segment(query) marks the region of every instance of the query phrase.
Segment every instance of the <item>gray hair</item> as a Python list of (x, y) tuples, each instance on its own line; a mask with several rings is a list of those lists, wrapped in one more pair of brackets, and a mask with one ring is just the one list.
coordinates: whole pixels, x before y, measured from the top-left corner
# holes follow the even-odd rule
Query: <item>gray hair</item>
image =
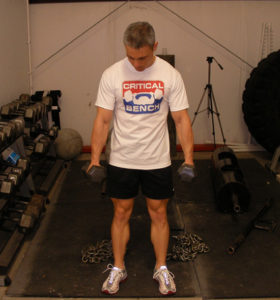
[(153, 27), (147, 22), (136, 22), (131, 24), (130, 24), (125, 31), (123, 39), (124, 45), (137, 49), (138, 49), (145, 46), (153, 47), (155, 43), (155, 33)]

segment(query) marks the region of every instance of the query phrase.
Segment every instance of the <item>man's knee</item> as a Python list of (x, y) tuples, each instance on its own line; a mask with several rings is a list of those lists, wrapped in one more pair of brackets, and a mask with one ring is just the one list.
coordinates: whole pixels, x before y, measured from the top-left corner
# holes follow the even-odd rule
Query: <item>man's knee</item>
[(133, 208), (133, 199), (124, 200), (116, 199), (112, 199), (112, 200), (114, 207), (114, 218), (116, 221), (123, 222), (128, 222), (128, 221), (130, 218)]
[(150, 217), (153, 222), (166, 223), (167, 221), (167, 207), (168, 199), (162, 200), (157, 200), (147, 199), (147, 205)]

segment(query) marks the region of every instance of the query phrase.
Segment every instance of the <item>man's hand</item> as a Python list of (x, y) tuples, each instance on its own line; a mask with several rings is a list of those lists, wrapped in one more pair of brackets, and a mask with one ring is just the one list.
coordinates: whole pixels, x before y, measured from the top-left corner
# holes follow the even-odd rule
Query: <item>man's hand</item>
[(88, 162), (82, 166), (82, 171), (85, 176), (91, 181), (95, 183), (101, 183), (106, 177), (106, 169), (104, 166), (98, 165), (93, 165), (92, 163)]
[(182, 181), (185, 182), (192, 182), (193, 180), (196, 176), (196, 170), (194, 165), (186, 164), (185, 162), (179, 167), (178, 172)]

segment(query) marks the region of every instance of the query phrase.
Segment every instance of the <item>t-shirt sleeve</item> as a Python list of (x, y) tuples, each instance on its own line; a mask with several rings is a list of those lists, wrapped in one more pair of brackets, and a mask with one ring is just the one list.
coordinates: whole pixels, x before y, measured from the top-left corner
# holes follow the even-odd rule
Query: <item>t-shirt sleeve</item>
[(109, 74), (108, 70), (105, 70), (101, 77), (98, 90), (97, 97), (95, 104), (95, 105), (106, 109), (113, 110), (114, 108), (115, 102), (115, 98), (112, 80), (109, 75)]
[(179, 72), (175, 71), (174, 81), (172, 86), (170, 95), (169, 99), (169, 103), (170, 111), (177, 111), (189, 108), (189, 104), (187, 95), (184, 83), (182, 78)]

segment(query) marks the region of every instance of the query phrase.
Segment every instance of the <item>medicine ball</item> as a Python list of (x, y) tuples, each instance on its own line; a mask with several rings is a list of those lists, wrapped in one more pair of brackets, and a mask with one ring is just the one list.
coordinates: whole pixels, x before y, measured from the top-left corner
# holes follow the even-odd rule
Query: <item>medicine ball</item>
[(75, 130), (70, 128), (64, 128), (60, 130), (59, 129), (58, 136), (55, 141), (55, 148), (57, 157), (58, 157), (65, 160), (71, 160), (77, 157), (81, 152), (83, 144), (82, 138), (80, 134)]
[(260, 61), (257, 67), (253, 69), (248, 80), (246, 82), (245, 89), (243, 93), (243, 103), (242, 108), (245, 122), (250, 132), (257, 142), (267, 150), (272, 153), (280, 144), (280, 63), (280, 51), (277, 51), (270, 54), (264, 59)]

